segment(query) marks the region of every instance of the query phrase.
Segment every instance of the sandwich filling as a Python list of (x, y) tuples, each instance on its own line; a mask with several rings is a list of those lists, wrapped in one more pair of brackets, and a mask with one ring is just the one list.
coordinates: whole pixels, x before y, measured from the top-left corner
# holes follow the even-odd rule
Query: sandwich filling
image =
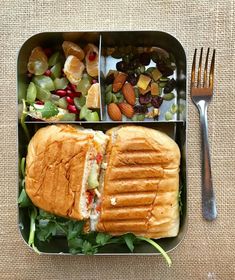
[(84, 182), (83, 185), (83, 189), (81, 199), (81, 205), (82, 203), (81, 209), (86, 209), (84, 217), (90, 217), (90, 226), (91, 230), (95, 230), (99, 215), (100, 212), (101, 196), (102, 187), (100, 181), (101, 175), (101, 171), (104, 167), (103, 159), (104, 159), (107, 144), (109, 137), (100, 131), (95, 131), (91, 129), (86, 129), (78, 128), (85, 133), (90, 134), (94, 137), (93, 138), (87, 162), (87, 168), (85, 168), (83, 178)]

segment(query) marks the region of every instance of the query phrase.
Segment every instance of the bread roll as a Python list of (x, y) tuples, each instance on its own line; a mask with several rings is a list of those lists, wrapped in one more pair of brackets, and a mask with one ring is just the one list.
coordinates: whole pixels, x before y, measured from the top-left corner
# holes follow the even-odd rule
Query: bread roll
[(110, 138), (106, 153), (107, 169), (104, 176), (101, 210), (97, 230), (107, 232), (113, 235), (119, 235), (130, 232), (140, 236), (155, 238), (172, 237), (178, 235), (179, 225), (179, 207), (178, 203), (180, 152), (176, 143), (169, 137), (165, 134), (156, 130), (143, 127), (133, 126), (121, 126), (110, 129), (107, 133)]
[(108, 137), (99, 131), (87, 130), (74, 126), (68, 125), (50, 125), (38, 130), (31, 140), (28, 147), (28, 152), (26, 160), (26, 192), (34, 204), (40, 208), (51, 213), (61, 216), (80, 220), (89, 218), (90, 212), (87, 203), (87, 184), (89, 173), (95, 158), (98, 153), (104, 154)]

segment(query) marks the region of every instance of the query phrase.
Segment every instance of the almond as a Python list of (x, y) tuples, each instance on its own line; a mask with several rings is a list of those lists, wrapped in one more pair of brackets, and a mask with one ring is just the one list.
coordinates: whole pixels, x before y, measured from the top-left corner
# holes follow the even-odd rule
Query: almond
[(114, 103), (110, 103), (107, 107), (108, 111), (108, 114), (110, 118), (114, 121), (121, 121), (122, 119), (122, 115), (120, 110), (118, 106)]
[(134, 90), (133, 86), (129, 83), (125, 83), (122, 89), (122, 91), (123, 95), (126, 100), (130, 105), (134, 106), (136, 102), (136, 99)]
[(127, 78), (127, 74), (120, 72), (116, 75), (116, 76), (113, 83), (113, 92), (115, 93), (119, 91), (123, 86), (123, 85), (125, 82)]
[(132, 118), (133, 114), (134, 116), (134, 111), (133, 107), (129, 104), (122, 102), (124, 103), (119, 103), (118, 106), (120, 109), (123, 115), (124, 115), (129, 118)]

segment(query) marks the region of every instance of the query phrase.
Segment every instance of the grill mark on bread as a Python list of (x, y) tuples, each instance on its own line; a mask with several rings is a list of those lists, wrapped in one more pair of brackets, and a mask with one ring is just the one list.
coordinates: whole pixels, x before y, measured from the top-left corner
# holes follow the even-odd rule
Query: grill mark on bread
[(168, 169), (174, 168), (174, 164), (172, 167), (172, 161), (173, 155), (169, 154), (166, 158), (166, 156), (163, 157), (161, 153), (157, 152), (152, 152), (154, 151), (148, 152), (139, 151), (133, 150), (135, 151), (131, 151), (116, 153), (114, 158), (113, 159), (113, 166), (118, 167), (123, 167), (128, 166), (128, 168), (136, 165), (148, 167), (148, 165), (158, 165), (164, 168)]
[(106, 187), (105, 192), (107, 192), (107, 194), (126, 193), (132, 193), (132, 195), (136, 192), (141, 192), (156, 191), (157, 185), (158, 185), (160, 180), (154, 177), (155, 178), (147, 178), (131, 179), (132, 178), (126, 179), (110, 180), (110, 182), (105, 181)]
[[(108, 195), (104, 197), (102, 203), (103, 207), (109, 208), (109, 209), (121, 207), (134, 207), (150, 205), (154, 200), (155, 196), (155, 192), (151, 191), (149, 192), (144, 192), (124, 193), (117, 193), (119, 194)], [(116, 201), (113, 204), (112, 201)]]
[(147, 227), (146, 226), (146, 221), (144, 220), (122, 220), (118, 221), (106, 221), (101, 224), (100, 228), (98, 223), (98, 230), (102, 231), (102, 227), (104, 227), (106, 232), (114, 231), (121, 232), (126, 231), (124, 230), (131, 232), (137, 232), (146, 231)]
[(128, 166), (128, 170), (126, 165), (123, 167), (116, 167), (111, 170), (108, 167), (108, 173), (107, 177), (111, 180), (116, 179), (114, 180), (121, 179), (133, 179), (133, 177), (138, 179), (141, 178), (150, 178), (163, 177), (164, 172), (162, 167), (156, 166), (147, 166), (150, 168), (146, 169), (146, 166)]
[(131, 207), (115, 208), (109, 208), (103, 209), (103, 210), (100, 217), (102, 221), (103, 220), (107, 221), (114, 220), (138, 220), (142, 219), (145, 220), (148, 215), (150, 208), (149, 206), (145, 206), (133, 207), (129, 206)]

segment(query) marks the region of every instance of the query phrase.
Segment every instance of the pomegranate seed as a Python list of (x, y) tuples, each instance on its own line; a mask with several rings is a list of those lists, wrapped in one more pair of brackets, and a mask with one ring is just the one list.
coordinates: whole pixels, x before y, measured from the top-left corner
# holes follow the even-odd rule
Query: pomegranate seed
[(81, 93), (79, 92), (73, 92), (73, 96), (76, 97), (80, 97)]
[(92, 82), (94, 84), (98, 82), (96, 79), (93, 79)]
[(73, 92), (69, 91), (69, 93), (67, 90), (67, 96), (72, 99), (75, 97)]
[(51, 56), (53, 52), (51, 48), (44, 48), (43, 50), (47, 57), (50, 57)]
[(77, 96), (74, 96), (74, 93), (70, 91), (71, 92), (67, 92), (67, 96), (72, 99)]
[(66, 90), (72, 90), (72, 89), (70, 84), (68, 84), (66, 88)]
[(52, 73), (50, 69), (46, 70), (44, 74), (45, 76), (49, 76), (50, 77)]
[(73, 98), (72, 99), (69, 95), (68, 97), (67, 95), (66, 100), (70, 105), (74, 105), (74, 101)]
[(71, 99), (72, 97), (72, 99), (76, 97), (80, 97), (80, 93), (78, 92), (72, 92), (71, 90), (67, 90), (67, 94)]
[(40, 105), (44, 105), (44, 102), (43, 101), (39, 101), (39, 100), (35, 102), (35, 104)]
[(67, 107), (68, 110), (72, 113), (78, 114), (79, 112), (75, 106), (76, 105), (72, 105), (70, 103)]
[(72, 84), (70, 85), (72, 90), (72, 91), (76, 92), (77, 90), (77, 89), (76, 85)]
[(94, 61), (96, 57), (96, 53), (95, 52), (91, 52), (88, 57), (88, 58), (90, 61)]
[(65, 90), (59, 89), (61, 90), (56, 90), (55, 93), (56, 94), (61, 97), (67, 96), (65, 95), (67, 94), (66, 90)]

